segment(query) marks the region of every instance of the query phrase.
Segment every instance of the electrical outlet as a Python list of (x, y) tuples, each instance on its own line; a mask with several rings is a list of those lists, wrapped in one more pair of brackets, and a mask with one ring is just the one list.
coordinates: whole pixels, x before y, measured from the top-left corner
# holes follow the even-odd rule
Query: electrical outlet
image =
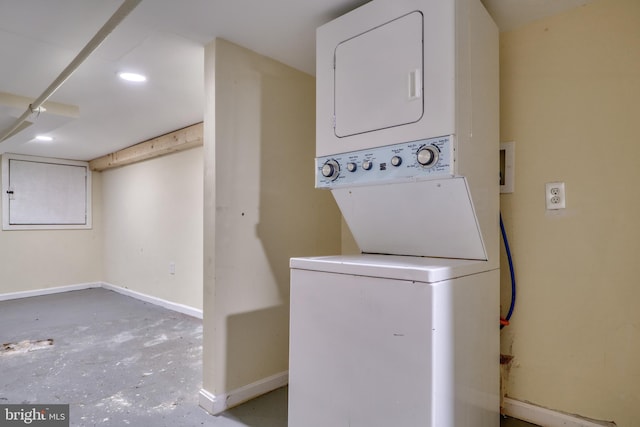
[(552, 210), (563, 209), (566, 207), (565, 186), (564, 182), (551, 182), (545, 184), (546, 196), (546, 210)]

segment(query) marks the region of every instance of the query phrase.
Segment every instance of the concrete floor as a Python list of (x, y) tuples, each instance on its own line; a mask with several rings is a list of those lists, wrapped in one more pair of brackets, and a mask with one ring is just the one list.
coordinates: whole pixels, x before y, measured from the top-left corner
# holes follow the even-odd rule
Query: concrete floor
[[(0, 345), (0, 403), (70, 404), (70, 425), (79, 427), (102, 426), (171, 427), (204, 425), (222, 427), (287, 427), (287, 388), (282, 388), (214, 417), (198, 407), (198, 393), (201, 387), (202, 321), (103, 289), (85, 290), (0, 302), (0, 344), (18, 344), (10, 349)], [(524, 427), (533, 425), (510, 419), (501, 419), (501, 427)]]

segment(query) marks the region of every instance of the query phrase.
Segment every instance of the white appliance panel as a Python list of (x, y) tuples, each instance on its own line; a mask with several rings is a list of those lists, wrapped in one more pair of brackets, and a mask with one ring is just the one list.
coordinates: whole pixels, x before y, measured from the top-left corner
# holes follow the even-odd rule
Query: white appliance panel
[(415, 122), (421, 118), (423, 113), (422, 95), (423, 55), (422, 37), (423, 33), (423, 15), (419, 12), (413, 12), (342, 42), (336, 47), (334, 63), (335, 71), (334, 87), (335, 101), (335, 134), (339, 138)]
[[(450, 177), (454, 177), (454, 142), (452, 136), (426, 139), (399, 144), (373, 148), (356, 152), (350, 152), (316, 158), (316, 188), (335, 188), (398, 182), (409, 182), (419, 180)], [(429, 162), (421, 165), (420, 161)]]
[(422, 256), (487, 260), (487, 255), (465, 178), (451, 178), (396, 184), (376, 185), (333, 189), (332, 192), (351, 231), (361, 251), (369, 253)]
[[(292, 270), (292, 279), (301, 285), (292, 289), (291, 336), (290, 383), (290, 402), (289, 426), (309, 427), (346, 426), (358, 427), (427, 425), (431, 412), (431, 342), (431, 313), (432, 301), (431, 288), (427, 286), (415, 286), (410, 282), (396, 281), (392, 287), (383, 279), (354, 276), (329, 276), (322, 273)], [(406, 419), (421, 420), (423, 424), (406, 424)]]
[(371, 277), (369, 267), (362, 265), (358, 274), (334, 273), (329, 265), (325, 272), (292, 268), (290, 343), (289, 427), (324, 427), (328, 426), (385, 427), (392, 425), (407, 427), (497, 427), (499, 423), (499, 384), (498, 270), (432, 283)]

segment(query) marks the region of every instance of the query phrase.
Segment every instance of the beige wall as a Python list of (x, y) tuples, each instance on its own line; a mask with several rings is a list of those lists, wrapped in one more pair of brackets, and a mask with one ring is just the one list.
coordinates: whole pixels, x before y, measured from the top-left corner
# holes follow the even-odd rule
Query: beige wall
[[(172, 302), (202, 310), (202, 233), (203, 151), (201, 147), (191, 149), (103, 172), (104, 252), (104, 281), (108, 283)], [(175, 263), (175, 274), (170, 274), (169, 263)]]
[(102, 226), (101, 203), (101, 183), (100, 174), (92, 173), (92, 220), (93, 228), (89, 230), (20, 230), (0, 231), (0, 294), (28, 291), (63, 286), (99, 282), (102, 278)]
[(346, 255), (359, 254), (362, 252), (354, 238), (346, 222), (342, 216), (341, 223), (341, 254)]
[(314, 189), (313, 161), (315, 149), (315, 81), (313, 77), (225, 41), (219, 39), (207, 46), (205, 56), (206, 107), (205, 112), (205, 180), (204, 351), (204, 388), (214, 395), (221, 395), (288, 369), (289, 257), (336, 253), (340, 251), (340, 215), (330, 193)]
[[(502, 352), (515, 356), (508, 384), (508, 393), (511, 397), (555, 409), (598, 419), (612, 420), (625, 427), (640, 426), (640, 206), (640, 4), (638, 0), (600, 0), (593, 3), (501, 35), (501, 140), (516, 141), (515, 193), (502, 196), (501, 206), (515, 257), (519, 287), (518, 301), (512, 324), (502, 332)], [(555, 212), (544, 211), (544, 183), (558, 180), (566, 183), (567, 209)], [(503, 259), (502, 268), (503, 312), (508, 306), (507, 265)]]

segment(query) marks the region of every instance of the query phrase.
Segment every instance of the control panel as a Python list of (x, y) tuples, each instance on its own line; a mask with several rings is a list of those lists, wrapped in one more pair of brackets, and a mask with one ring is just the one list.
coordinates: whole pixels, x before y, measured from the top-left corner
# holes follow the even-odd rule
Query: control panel
[(453, 139), (450, 135), (445, 137), (432, 138), (344, 153), (316, 158), (316, 188), (335, 188), (347, 186), (377, 184), (448, 177), (454, 175), (453, 162)]

